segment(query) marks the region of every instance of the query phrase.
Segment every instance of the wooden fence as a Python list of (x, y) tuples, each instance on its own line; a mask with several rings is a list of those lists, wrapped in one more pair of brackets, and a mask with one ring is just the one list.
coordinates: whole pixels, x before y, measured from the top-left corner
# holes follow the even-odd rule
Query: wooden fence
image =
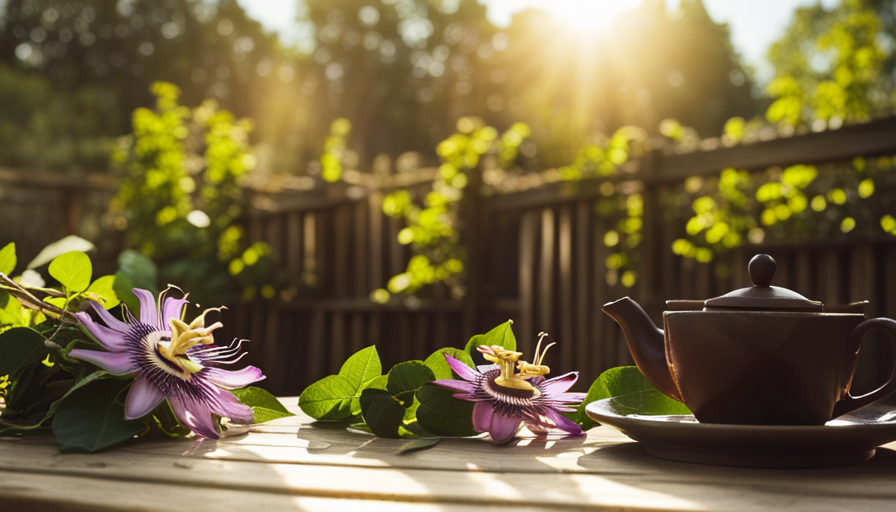
[[(381, 213), (383, 190), (372, 189), (359, 198), (309, 196), (287, 211), (257, 214), (250, 223), (251, 238), (268, 242), (302, 293), (295, 301), (248, 304), (235, 313), (234, 332), (249, 333), (254, 341), (252, 358), (270, 374), (269, 386), (280, 393), (298, 393), (307, 383), (337, 371), (342, 361), (355, 350), (376, 343), (386, 365), (410, 358), (422, 358), (442, 346), (461, 346), (471, 337), (511, 317), (523, 352), (531, 353), (538, 331), (547, 331), (559, 343), (548, 360), (556, 373), (579, 369), (584, 386), (606, 368), (632, 362), (618, 328), (599, 308), (604, 303), (628, 294), (640, 302), (659, 324), (666, 298), (709, 298), (749, 284), (745, 266), (753, 252), (769, 252), (780, 262), (775, 284), (795, 289), (808, 297), (833, 304), (870, 299), (869, 316), (896, 316), (896, 240), (882, 233), (878, 238), (837, 243), (750, 246), (703, 265), (671, 254), (672, 232), (661, 217), (661, 198), (691, 176), (715, 176), (726, 167), (755, 170), (800, 163), (848, 162), (855, 157), (896, 153), (896, 119), (890, 118), (863, 125), (719, 149), (667, 156), (656, 150), (638, 161), (639, 169), (624, 179), (638, 182), (646, 202), (638, 285), (632, 289), (607, 285), (605, 259), (609, 252), (601, 240), (611, 221), (596, 214), (595, 203), (600, 196), (600, 181), (556, 183), (510, 194), (468, 198), (463, 210), (464, 240), (469, 254), (466, 298), (454, 301), (439, 284), (424, 299), (408, 298), (381, 305), (368, 300), (369, 293), (403, 270), (410, 254), (396, 239), (401, 223)], [(863, 353), (855, 389), (868, 390), (890, 370), (889, 346), (883, 340), (871, 339)], [(717, 265), (728, 265), (731, 277), (720, 278)]]
[[(468, 250), (467, 289), (464, 300), (453, 300), (445, 286), (437, 284), (420, 297), (396, 298), (384, 305), (370, 301), (370, 292), (385, 285), (389, 277), (403, 271), (411, 253), (396, 241), (401, 222), (382, 214), (383, 187), (357, 188), (346, 194), (344, 184), (278, 198), (283, 208), (254, 212), (247, 224), (251, 240), (267, 242), (299, 293), (292, 301), (261, 301), (233, 306), (225, 318), (226, 335), (251, 338), (249, 361), (262, 367), (269, 377), (266, 387), (279, 394), (297, 394), (310, 382), (338, 370), (342, 361), (355, 350), (375, 343), (386, 366), (411, 358), (422, 358), (443, 345), (462, 347), (468, 338), (512, 317), (521, 349), (530, 354), (539, 331), (547, 331), (558, 344), (547, 359), (555, 374), (575, 369), (581, 371), (581, 390), (604, 369), (631, 361), (618, 327), (599, 310), (603, 303), (630, 294), (660, 323), (665, 299), (703, 299), (749, 284), (745, 265), (753, 252), (770, 252), (779, 262), (775, 285), (792, 288), (810, 298), (833, 304), (870, 299), (869, 316), (896, 316), (896, 238), (850, 239), (846, 242), (750, 246), (703, 265), (671, 254), (673, 236), (659, 206), (687, 177), (714, 176), (727, 167), (757, 171), (773, 166), (846, 162), (858, 156), (896, 154), (896, 117), (851, 127), (705, 151), (668, 155), (655, 150), (636, 162), (637, 170), (623, 178), (641, 188), (645, 206), (639, 282), (633, 289), (607, 284), (603, 235), (612, 221), (595, 212), (601, 183), (596, 180), (548, 184), (520, 192), (489, 196), (467, 195), (463, 210), (463, 240)], [(32, 200), (13, 190), (0, 173), (0, 241), (37, 238), (46, 230), (54, 233), (37, 246), (73, 231), (68, 183), (50, 201), (44, 189)], [(889, 346), (874, 338), (861, 358), (857, 390), (870, 389), (890, 369)], [(109, 191), (82, 192), (91, 206), (108, 200)], [(732, 270), (725, 278), (717, 266), (726, 265)]]

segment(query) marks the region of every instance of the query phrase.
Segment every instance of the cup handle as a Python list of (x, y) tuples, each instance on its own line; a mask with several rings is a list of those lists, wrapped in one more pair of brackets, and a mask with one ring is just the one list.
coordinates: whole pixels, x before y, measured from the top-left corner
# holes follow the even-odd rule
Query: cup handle
[[(853, 411), (859, 408), (872, 403), (885, 397), (896, 391), (896, 365), (886, 383), (876, 390), (854, 398), (847, 392), (845, 397), (835, 404), (833, 416), (835, 418)], [(896, 320), (885, 318), (875, 318), (864, 321), (854, 328), (851, 334), (848, 349), (857, 354), (861, 347), (865, 334), (874, 329), (882, 329), (890, 334), (892, 340), (896, 342)]]

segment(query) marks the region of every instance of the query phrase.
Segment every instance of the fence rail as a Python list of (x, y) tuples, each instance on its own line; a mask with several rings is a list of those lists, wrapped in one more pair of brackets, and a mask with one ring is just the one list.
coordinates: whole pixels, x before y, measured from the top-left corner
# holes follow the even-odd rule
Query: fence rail
[[(454, 300), (446, 286), (436, 284), (420, 298), (410, 297), (379, 305), (369, 300), (369, 293), (403, 270), (411, 253), (396, 241), (401, 222), (382, 213), (383, 187), (370, 187), (348, 194), (345, 185), (279, 196), (274, 211), (256, 211), (247, 222), (250, 240), (267, 242), (299, 293), (295, 300), (256, 302), (234, 306), (228, 313), (226, 333), (254, 339), (249, 356), (269, 374), (268, 387), (277, 393), (296, 394), (312, 381), (337, 370), (346, 357), (361, 347), (376, 343), (386, 366), (409, 358), (422, 358), (442, 346), (461, 346), (470, 337), (512, 317), (522, 350), (531, 354), (538, 331), (548, 331), (559, 344), (550, 358), (555, 373), (579, 369), (583, 383), (592, 381), (604, 368), (632, 362), (617, 326), (599, 310), (603, 303), (630, 294), (659, 322), (665, 299), (703, 299), (747, 285), (746, 263), (754, 250), (771, 253), (779, 262), (775, 283), (830, 304), (870, 299), (869, 316), (896, 316), (896, 237), (749, 246), (724, 255), (707, 265), (676, 256), (669, 250), (675, 236), (662, 215), (660, 205), (686, 178), (714, 176), (727, 167), (752, 170), (802, 163), (848, 162), (857, 156), (896, 155), (896, 117), (857, 126), (679, 155), (652, 151), (636, 162), (635, 171), (616, 178), (636, 184), (644, 198), (644, 222), (638, 285), (632, 289), (608, 284), (604, 262), (610, 251), (601, 241), (612, 220), (595, 213), (601, 181), (593, 180), (549, 184), (525, 191), (487, 196), (469, 194), (463, 209), (463, 239), (468, 251), (467, 292), (463, 300)], [(101, 187), (82, 192), (81, 183), (52, 183), (60, 192), (29, 211), (31, 189), (45, 191), (46, 182), (10, 183), (0, 171), (0, 194), (17, 202), (0, 202), (0, 242), (39, 236), (26, 227), (10, 228), (16, 219), (30, 219), (31, 225), (53, 226), (62, 218), (61, 234), (83, 229), (87, 212), (99, 211), (111, 192)], [(889, 368), (889, 348), (881, 340), (871, 339), (860, 361), (857, 390), (870, 389)], [(64, 207), (72, 190), (90, 197), (79, 212)], [(421, 184), (420, 178), (405, 182), (395, 178), (384, 186)]]

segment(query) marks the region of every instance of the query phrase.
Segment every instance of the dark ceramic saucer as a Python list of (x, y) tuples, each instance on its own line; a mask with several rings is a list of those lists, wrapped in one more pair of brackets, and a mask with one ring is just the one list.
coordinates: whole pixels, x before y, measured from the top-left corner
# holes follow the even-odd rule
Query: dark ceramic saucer
[(613, 398), (593, 402), (586, 407), (587, 415), (598, 422), (613, 426), (629, 437), (639, 442), (647, 453), (662, 458), (679, 461), (728, 466), (775, 468), (808, 468), (841, 466), (859, 463), (872, 458), (877, 447), (896, 440), (896, 410), (892, 407), (877, 405), (868, 406), (829, 422), (823, 426), (769, 426), (714, 424), (700, 424), (692, 415), (680, 416), (660, 416), (624, 414), (632, 408), (615, 407)]

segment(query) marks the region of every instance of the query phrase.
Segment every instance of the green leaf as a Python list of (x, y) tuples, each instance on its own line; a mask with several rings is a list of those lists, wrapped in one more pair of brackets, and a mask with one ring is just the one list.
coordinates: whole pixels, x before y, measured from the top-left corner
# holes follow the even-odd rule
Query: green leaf
[(432, 448), (441, 442), (441, 438), (427, 438), (423, 439), (415, 439), (403, 444), (395, 453), (397, 455), (401, 455), (421, 450)]
[(0, 326), (19, 326), (24, 325), (24, 320), (22, 316), (22, 308), (21, 304), (16, 298), (5, 292), (0, 292)]
[(435, 380), (433, 373), (422, 361), (412, 360), (395, 365), (390, 371), (388, 375), (387, 390), (390, 394), (403, 402), (408, 403), (412, 400), (412, 396), (423, 384)]
[(475, 367), (474, 363), (470, 355), (465, 351), (455, 348), (442, 348), (430, 355), (424, 362), (424, 363), (433, 373), (436, 380), (446, 380), (456, 378), (454, 373), (444, 356), (446, 354), (459, 360), (472, 368)]
[(339, 375), (345, 378), (356, 389), (360, 389), (364, 383), (366, 383), (382, 374), (382, 368), (379, 356), (375, 346), (370, 346), (357, 352), (346, 360), (339, 371)]
[(15, 250), (15, 243), (9, 243), (0, 250), (0, 273), (9, 275), (14, 271), (17, 261)]
[(70, 388), (59, 399), (52, 403), (42, 419), (38, 422), (32, 425), (15, 427), (0, 429), (0, 436), (20, 435), (27, 432), (32, 432), (41, 430), (43, 425), (55, 412), (61, 403), (70, 395), (82, 387), (90, 383), (103, 378), (110, 377), (109, 373), (102, 370), (98, 370), (90, 374), (78, 381)]
[(115, 279), (113, 285), (113, 291), (118, 299), (128, 307), (132, 311), (139, 311), (139, 301), (133, 291), (134, 285), (130, 277), (122, 271), (118, 271), (115, 275)]
[(301, 393), (298, 404), (303, 411), (313, 418), (322, 421), (342, 421), (351, 417), (351, 402), (355, 392), (354, 387), (344, 377), (337, 375), (331, 375), (312, 384)]
[(369, 381), (362, 386), (362, 390), (370, 388), (371, 389), (380, 389), (385, 390), (387, 389), (388, 377), (387, 375), (381, 375)]
[(464, 350), (469, 354), (479, 356), (479, 354), (476, 348), (482, 345), (497, 345), (509, 350), (515, 351), (517, 346), (516, 340), (511, 327), (513, 322), (510, 320), (494, 328), (487, 333), (473, 336), (468, 342)]
[(47, 297), (42, 300), (47, 303), (57, 307), (61, 309), (65, 308), (67, 301), (67, 299), (63, 297)]
[(88, 252), (95, 249), (95, 246), (90, 242), (84, 239), (74, 235), (70, 235), (43, 248), (39, 254), (28, 264), (27, 269), (33, 269), (49, 262), (61, 255), (65, 253), (74, 251), (79, 252)]
[(157, 285), (158, 279), (158, 270), (154, 262), (149, 258), (133, 250), (128, 249), (124, 251), (119, 255), (118, 261), (119, 271), (129, 277), (133, 287), (149, 290), (155, 293), (158, 291)]
[(103, 299), (102, 303), (104, 308), (108, 310), (120, 304), (119, 298), (115, 290), (116, 275), (107, 275), (97, 279), (88, 287), (86, 292), (94, 294)]
[(63, 254), (54, 259), (50, 264), (49, 269), (50, 275), (62, 284), (66, 289), (69, 294), (78, 292), (82, 292), (86, 290), (90, 283), (92, 275), (92, 265), (88, 256), (82, 252), (72, 251)]
[(253, 411), (253, 419), (254, 423), (262, 423), (276, 419), (285, 417), (294, 416), (294, 414), (290, 413), (275, 396), (263, 389), (258, 387), (249, 386), (245, 388), (233, 390), (231, 391), (241, 403), (251, 407)]
[(381, 376), (382, 370), (380, 359), (375, 346), (370, 346), (359, 351), (350, 357), (341, 367), (339, 374), (351, 383), (355, 390), (352, 402), (352, 414), (356, 415), (360, 413), (359, 397), (366, 384), (377, 377)]
[(103, 380), (88, 385), (71, 394), (59, 406), (54, 417), (52, 430), (61, 453), (92, 453), (132, 438), (142, 430), (142, 422), (128, 422), (124, 420), (124, 406), (117, 398), (123, 389), (126, 381), (116, 380)]
[(401, 403), (386, 391), (375, 389), (365, 389), (361, 395), (360, 401), (365, 422), (375, 435), (385, 438), (400, 438), (399, 427), (403, 426), (403, 421), (405, 410)]
[(35, 330), (24, 327), (15, 327), (0, 334), (0, 375), (12, 374), (22, 368), (39, 362), (49, 353), (44, 343), (45, 337)]
[(681, 415), (692, 414), (685, 405), (663, 394), (647, 381), (636, 366), (610, 368), (602, 373), (591, 386), (584, 400), (577, 408), (571, 419), (581, 425), (584, 430), (599, 425), (586, 415), (585, 408), (589, 403), (606, 398), (617, 398), (614, 402), (621, 408), (630, 410), (632, 414), (655, 415)]
[(474, 403), (461, 400), (453, 397), (454, 392), (437, 386), (433, 384), (426, 384), (417, 391), (416, 396), (420, 403), (416, 417), (421, 427), (437, 436), (472, 436), (477, 434), (472, 425), (472, 415)]

